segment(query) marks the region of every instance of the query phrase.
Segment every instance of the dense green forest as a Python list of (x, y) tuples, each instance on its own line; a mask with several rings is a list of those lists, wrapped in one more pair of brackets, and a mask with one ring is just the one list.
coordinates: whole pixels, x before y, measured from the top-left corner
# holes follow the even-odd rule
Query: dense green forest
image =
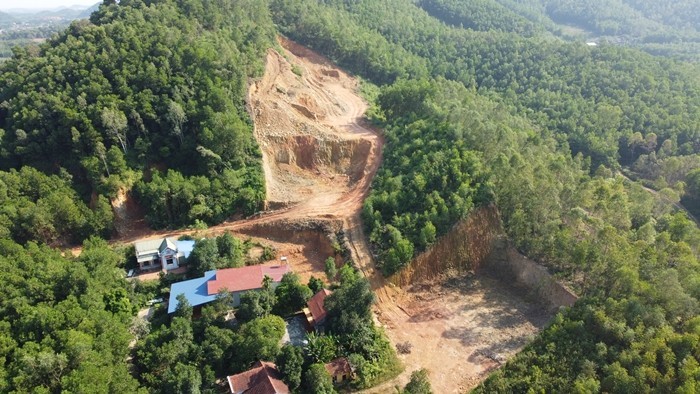
[(615, 0), (522, 0), (518, 1), (508, 0), (422, 0), (416, 3), (429, 13), (449, 24), (475, 30), (491, 30), (512, 31), (527, 35), (548, 31), (551, 35), (568, 40), (578, 41), (589, 40), (639, 48), (649, 53), (696, 61), (700, 60), (700, 20), (696, 11), (700, 4), (697, 0), (679, 1)]
[(264, 193), (259, 149), (254, 140), (244, 101), (247, 77), (261, 73), (263, 52), (273, 44), (274, 29), (265, 3), (256, 1), (229, 2), (137, 1), (102, 6), (89, 20), (76, 21), (64, 32), (39, 47), (18, 49), (14, 57), (2, 65), (0, 77), (0, 126), (1, 134), (0, 168), (7, 170), (30, 166), (50, 175), (65, 172), (71, 176), (71, 185), (85, 202), (98, 196), (114, 197), (119, 189), (133, 188), (154, 227), (182, 226), (199, 221), (207, 223), (218, 222), (236, 212), (252, 213), (261, 205)]
[(30, 167), (22, 167), (20, 171), (12, 170), (8, 172), (0, 171), (0, 237), (23, 243), (31, 240), (35, 240), (50, 244), (58, 245), (70, 243), (78, 243), (92, 234), (97, 234), (105, 237), (111, 235), (113, 214), (111, 206), (105, 197), (101, 196), (94, 200), (92, 210), (84, 203), (71, 186), (71, 177), (63, 171), (60, 175), (46, 175)]
[[(697, 210), (697, 158), (700, 151), (698, 100), (700, 89), (695, 66), (648, 55), (635, 49), (603, 45), (593, 48), (580, 43), (567, 43), (538, 34), (528, 39), (505, 28), (482, 31), (488, 22), (477, 25), (448, 19), (448, 27), (409, 1), (310, 2), (274, 0), (273, 16), (285, 33), (315, 48), (382, 87), (376, 93), (373, 118), (384, 126), (387, 140), (385, 158), (362, 213), (384, 273), (395, 272), (476, 205), (495, 202), (500, 209), (506, 230), (519, 249), (547, 266), (554, 274), (574, 287), (584, 298), (574, 308), (559, 315), (535, 342), (482, 385), (478, 392), (635, 392), (670, 391), (693, 392), (700, 378), (700, 332), (697, 325), (700, 308), (700, 231), (692, 219), (669, 203), (683, 199), (690, 209)], [(661, 191), (653, 194), (619, 172), (632, 176)], [(380, 64), (382, 53), (402, 54)]]
[(139, 383), (130, 373), (125, 361), (129, 353), (128, 345), (132, 338), (129, 328), (137, 307), (142, 302), (125, 280), (123, 273), (123, 257), (113, 251), (103, 240), (87, 240), (81, 258), (67, 258), (58, 251), (30, 242), (23, 246), (8, 240), (0, 240), (0, 274), (3, 285), (3, 296), (0, 304), (0, 392), (35, 393), (79, 392), (128, 393), (146, 392), (139, 389)]
[[(217, 1), (183, 0), (109, 0), (87, 21), (77, 22), (42, 46), (15, 50), (15, 56), (0, 67), (0, 262), (7, 295), (0, 304), (0, 392), (215, 392), (217, 378), (247, 369), (256, 359), (275, 360), (290, 387), (332, 393), (321, 363), (346, 354), (359, 373), (354, 388), (368, 387), (395, 374), (400, 369), (392, 347), (370, 316), (373, 297), (367, 282), (348, 264), (329, 274), (335, 291), (328, 299), (328, 335), (310, 337), (306, 348), (279, 347), (284, 316), (299, 308), (323, 283), (316, 279), (304, 285), (292, 274), (274, 291), (267, 287), (243, 298), (236, 327), (226, 321), (230, 301), (224, 293), (195, 320), (185, 301), (172, 318), (160, 307), (150, 325), (132, 320), (136, 310), (178, 278), (165, 277), (154, 285), (131, 285), (122, 278), (126, 258), (92, 235), (109, 236), (113, 221), (109, 200), (120, 190), (132, 188), (155, 228), (217, 222), (236, 212), (254, 212), (265, 196), (259, 156), (243, 101), (247, 77), (259, 75), (265, 50), (272, 45), (276, 29), (322, 53), (369, 81), (365, 86), (373, 105), (369, 117), (383, 128), (386, 138), (384, 161), (363, 209), (363, 218), (382, 272), (395, 273), (477, 206), (494, 203), (500, 211), (505, 229), (518, 249), (538, 261), (583, 296), (573, 308), (562, 312), (526, 349), (477, 388), (477, 392), (692, 392), (700, 390), (700, 229), (684, 209), (700, 213), (700, 83), (697, 65), (655, 56), (634, 48), (563, 40), (562, 22), (605, 34), (624, 35), (666, 45), (673, 34), (692, 43), (698, 24), (693, 1), (660, 4), (642, 0), (586, 1), (325, 0)], [(192, 259), (193, 273), (244, 264), (241, 241), (224, 237), (201, 242)], [(75, 259), (46, 246), (86, 241), (81, 257)], [(133, 377), (124, 360), (133, 356)]]

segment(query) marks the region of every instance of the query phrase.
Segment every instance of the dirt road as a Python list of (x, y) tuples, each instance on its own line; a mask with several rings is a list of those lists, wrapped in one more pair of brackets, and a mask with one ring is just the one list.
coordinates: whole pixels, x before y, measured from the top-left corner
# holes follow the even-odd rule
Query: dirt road
[[(263, 153), (263, 161), (267, 190), (267, 202), (269, 209), (249, 219), (226, 222), (197, 233), (204, 234), (217, 234), (226, 231), (237, 231), (264, 223), (285, 220), (320, 218), (345, 220), (351, 217), (353, 223), (359, 224), (359, 214), (373, 177), (380, 165), (383, 140), (376, 130), (369, 126), (363, 116), (368, 106), (357, 94), (357, 81), (319, 55), (291, 41), (280, 37), (281, 53), (271, 48), (268, 52), (264, 77), (250, 86), (248, 100), (255, 127), (254, 132)], [(139, 239), (190, 234), (195, 230), (167, 231), (155, 231), (139, 226), (136, 231), (125, 232), (114, 242), (129, 243)]]
[(363, 117), (367, 105), (357, 94), (357, 82), (326, 59), (291, 41), (280, 39), (281, 51), (268, 50), (264, 77), (250, 86), (248, 98), (249, 110), (254, 121), (254, 133), (262, 151), (266, 185), (267, 209), (256, 217), (223, 223), (203, 231), (156, 232), (135, 225), (116, 242), (129, 243), (139, 239), (196, 233), (200, 236), (216, 235), (228, 231), (258, 238), (275, 247), (279, 255), (288, 256), (292, 269), (306, 280), (311, 275), (323, 277), (323, 262), (333, 248), (317, 234), (295, 232), (288, 224), (313, 219), (327, 219), (341, 222), (349, 241), (353, 259), (370, 282), (377, 297), (375, 308), (376, 319), (385, 329), (393, 343), (411, 343), (413, 352), (400, 356), (407, 368), (398, 378), (367, 391), (371, 393), (395, 392), (393, 387), (406, 385), (412, 371), (424, 367), (428, 368), (435, 393), (463, 392), (477, 384), (490, 371), (521, 348), (542, 326), (548, 317), (542, 316), (536, 306), (521, 300), (521, 295), (512, 292), (505, 286), (488, 279), (471, 278), (464, 282), (450, 282), (412, 289), (408, 292), (392, 287), (376, 269), (363, 229), (360, 217), (361, 207), (381, 162), (383, 140), (379, 133), (366, 124)]

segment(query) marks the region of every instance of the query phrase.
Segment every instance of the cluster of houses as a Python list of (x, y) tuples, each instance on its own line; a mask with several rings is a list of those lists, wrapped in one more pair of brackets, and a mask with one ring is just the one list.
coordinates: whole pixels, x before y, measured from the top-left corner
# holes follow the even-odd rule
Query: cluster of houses
[[(175, 313), (179, 304), (178, 296), (183, 295), (192, 308), (194, 316), (200, 315), (202, 306), (216, 300), (217, 295), (222, 291), (228, 291), (233, 295), (233, 307), (239, 306), (242, 294), (249, 291), (262, 289), (264, 278), (269, 278), (269, 284), (273, 289), (280, 285), (283, 275), (291, 271), (289, 265), (284, 261), (285, 265), (259, 265), (207, 271), (203, 277), (177, 282), (171, 285), (168, 307), (168, 313)], [(186, 260), (193, 248), (195, 241), (183, 241), (171, 237), (137, 242), (135, 246), (136, 256), (140, 271), (159, 270), (166, 272), (179, 268)], [(274, 363), (259, 361), (249, 370), (239, 374), (228, 376), (227, 380), (231, 393), (285, 394), (290, 393)], [(323, 289), (309, 299), (303, 311), (305, 318), (307, 331), (323, 333), (327, 313), (324, 304), (326, 297), (331, 294), (331, 290)], [(353, 371), (347, 359), (342, 356), (324, 365), (334, 383), (341, 383), (352, 378)]]

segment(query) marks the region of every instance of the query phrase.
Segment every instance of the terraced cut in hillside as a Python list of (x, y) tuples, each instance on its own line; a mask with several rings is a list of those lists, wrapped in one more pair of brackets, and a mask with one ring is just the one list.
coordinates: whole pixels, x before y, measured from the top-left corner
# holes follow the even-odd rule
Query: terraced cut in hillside
[[(375, 266), (364, 234), (360, 216), (362, 205), (381, 160), (383, 138), (365, 122), (363, 116), (368, 105), (357, 95), (357, 81), (322, 57), (294, 42), (281, 38), (282, 53), (272, 49), (268, 50), (265, 77), (251, 85), (248, 99), (256, 137), (262, 149), (267, 189), (267, 209), (252, 218), (227, 222), (196, 233), (200, 236), (220, 234), (229, 231), (275, 246), (277, 257), (287, 256), (292, 269), (306, 281), (309, 276), (324, 277), (323, 261), (334, 252), (326, 236), (311, 229), (318, 223), (328, 222), (327, 227), (342, 228), (346, 235), (353, 259), (371, 283), (377, 297), (374, 313), (394, 344), (409, 343), (413, 351), (399, 356), (407, 368), (398, 378), (366, 391), (370, 393), (392, 392), (396, 385), (405, 386), (413, 370), (428, 368), (435, 393), (456, 393), (474, 387), (494, 368), (513, 355), (543, 327), (550, 315), (535, 302), (524, 301), (522, 293), (497, 280), (486, 277), (474, 276), (412, 287), (404, 290), (387, 283)], [(136, 231), (124, 234), (121, 243), (151, 236), (164, 236), (164, 232)], [(169, 235), (192, 234), (190, 229)]]
[(306, 207), (333, 212), (340, 217), (353, 214), (361, 203), (361, 199), (379, 162), (378, 149), (382, 148), (377, 134), (363, 125), (362, 117), (368, 105), (355, 93), (357, 82), (322, 57), (290, 41), (281, 39), (280, 43), (286, 48), (282, 54), (272, 49), (268, 51), (266, 71), (263, 79), (251, 87), (249, 101), (255, 124), (255, 135), (262, 149), (267, 189), (267, 201), (270, 209), (301, 203)]

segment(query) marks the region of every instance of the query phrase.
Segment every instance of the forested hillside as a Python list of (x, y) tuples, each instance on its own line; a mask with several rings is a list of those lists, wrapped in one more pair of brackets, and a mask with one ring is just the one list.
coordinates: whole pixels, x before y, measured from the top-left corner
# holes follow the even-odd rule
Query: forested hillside
[[(566, 43), (538, 34), (528, 39), (504, 29), (477, 32), (462, 22), (449, 21), (449, 28), (410, 1), (313, 2), (273, 0), (273, 16), (285, 33), (321, 51), (382, 87), (376, 93), (375, 120), (383, 124), (387, 137), (384, 162), (362, 213), (384, 273), (398, 270), (476, 205), (495, 202), (501, 211), (506, 230), (520, 250), (543, 263), (584, 297), (575, 307), (557, 317), (540, 338), (478, 389), (484, 392), (570, 392), (632, 392), (696, 390), (700, 375), (700, 332), (697, 327), (700, 308), (700, 233), (695, 222), (668, 202), (696, 195), (700, 88), (695, 66), (650, 56), (637, 50), (611, 46), (590, 47), (582, 43)], [(662, 192), (655, 194), (618, 174), (620, 170), (649, 181)]]
[[(362, 210), (363, 220), (381, 270), (387, 275), (399, 270), (479, 205), (496, 204), (509, 237), (519, 250), (543, 264), (582, 296), (576, 306), (559, 314), (534, 342), (479, 387), (476, 392), (694, 392), (700, 389), (700, 229), (684, 209), (700, 213), (700, 80), (697, 66), (628, 47), (561, 40), (563, 22), (598, 31), (668, 41), (669, 34), (690, 40), (698, 31), (694, 2), (659, 3), (639, 0), (584, 1), (312, 0), (126, 0), (106, 2), (88, 21), (78, 22), (39, 48), (21, 49), (0, 67), (0, 267), (7, 292), (0, 305), (0, 392), (139, 392), (213, 392), (224, 375), (245, 370), (255, 358), (277, 359), (288, 384), (295, 387), (322, 379), (322, 363), (346, 354), (358, 370), (357, 387), (368, 387), (397, 371), (393, 348), (373, 325), (369, 284), (347, 265), (338, 273), (335, 293), (329, 297), (329, 336), (311, 339), (306, 351), (278, 347), (283, 315), (301, 306), (322, 283), (313, 279), (307, 286), (291, 275), (276, 292), (267, 287), (245, 299), (237, 328), (226, 322), (229, 301), (223, 296), (194, 321), (185, 301), (172, 319), (158, 312), (150, 326), (131, 326), (135, 310), (160, 289), (129, 285), (123, 278), (124, 256), (91, 235), (110, 235), (113, 217), (108, 200), (122, 190), (133, 190), (154, 228), (218, 222), (236, 212), (251, 213), (258, 209), (265, 195), (259, 155), (244, 101), (247, 78), (259, 75), (266, 49), (274, 44), (276, 30), (322, 53), (368, 81), (364, 89), (373, 105), (369, 117), (383, 128), (386, 138), (384, 161)], [(85, 241), (80, 258), (68, 257), (46, 246)], [(129, 342), (136, 338), (134, 365), (138, 380), (128, 373)]]
[(700, 5), (699, 1), (589, 0), (572, 1), (568, 0), (483, 0), (479, 1), (457, 0), (422, 0), (417, 3), (430, 14), (450, 24), (478, 30), (487, 29), (518, 32), (531, 35), (534, 29), (548, 32), (563, 39), (576, 41), (591, 40), (595, 42), (636, 47), (650, 53), (696, 61), (700, 60), (700, 21), (696, 10)]
[(48, 393), (71, 392), (140, 393), (138, 381), (131, 376), (125, 361), (129, 351), (128, 346), (132, 338), (129, 328), (138, 303), (137, 296), (125, 279), (119, 265), (123, 264), (122, 257), (110, 249), (106, 242), (99, 240), (88, 240), (80, 258), (66, 258), (58, 251), (30, 242), (23, 246), (3, 239), (0, 243), (0, 274), (4, 294), (0, 303), (0, 392), (39, 392)]
[(90, 19), (74, 22), (68, 30), (40, 47), (39, 51), (19, 49), (15, 57), (2, 65), (0, 77), (0, 127), (2, 131), (0, 167), (6, 170), (30, 166), (49, 174), (68, 173), (73, 186), (84, 201), (90, 201), (92, 195), (114, 197), (118, 189), (134, 187), (152, 225), (156, 227), (180, 226), (199, 221), (211, 223), (220, 221), (235, 212), (253, 213), (264, 197), (259, 150), (253, 138), (244, 100), (248, 77), (260, 74), (263, 52), (271, 45), (274, 31), (265, 2), (124, 1), (117, 5), (103, 6)]

